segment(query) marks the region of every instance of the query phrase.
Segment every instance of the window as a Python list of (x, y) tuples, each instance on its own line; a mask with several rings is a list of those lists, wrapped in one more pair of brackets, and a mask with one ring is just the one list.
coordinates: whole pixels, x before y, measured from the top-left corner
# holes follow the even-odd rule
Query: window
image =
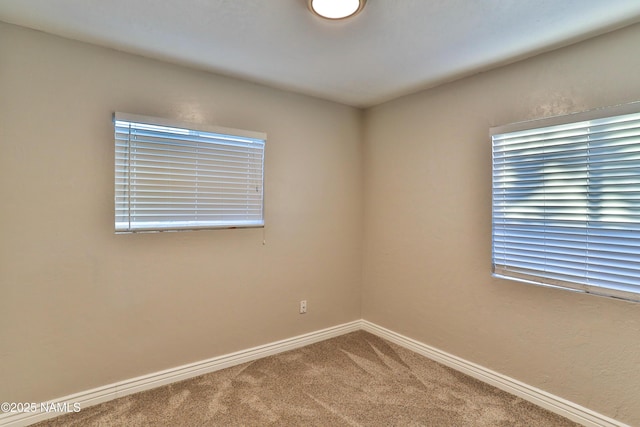
[(493, 162), (492, 265), (494, 276), (631, 300), (640, 301), (640, 103), (626, 105), (538, 121), (515, 124), (492, 129)]
[(181, 124), (161, 119), (119, 113), (115, 113), (115, 231), (123, 232), (248, 227), (264, 226), (263, 209), (263, 170), (266, 135), (261, 133), (203, 126), (194, 129), (192, 125)]

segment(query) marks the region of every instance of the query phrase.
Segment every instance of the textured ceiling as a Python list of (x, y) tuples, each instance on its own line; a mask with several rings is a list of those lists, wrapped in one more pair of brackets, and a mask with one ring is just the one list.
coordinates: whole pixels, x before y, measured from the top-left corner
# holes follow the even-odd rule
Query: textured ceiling
[(640, 0), (370, 0), (361, 14), (348, 21), (327, 21), (312, 15), (307, 8), (307, 0), (0, 0), (0, 20), (58, 35), (219, 73), (360, 107), (367, 107), (416, 91), (610, 31), (640, 21)]

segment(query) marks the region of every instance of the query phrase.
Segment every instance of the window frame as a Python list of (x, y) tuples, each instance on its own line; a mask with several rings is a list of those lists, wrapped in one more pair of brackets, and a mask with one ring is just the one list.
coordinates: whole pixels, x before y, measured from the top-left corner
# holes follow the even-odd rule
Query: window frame
[[(197, 124), (162, 118), (127, 113), (115, 112), (112, 116), (114, 136), (114, 226), (116, 234), (183, 231), (246, 228), (263, 228), (265, 223), (264, 217), (265, 193), (264, 183), (265, 179), (265, 170), (264, 165), (267, 137), (266, 133), (205, 124)], [(130, 123), (135, 125), (171, 129), (175, 131), (173, 135), (183, 134), (191, 138), (198, 138), (199, 141), (188, 141), (175, 136), (169, 139), (176, 147), (181, 142), (185, 143), (178, 148), (180, 155), (188, 144), (205, 147), (210, 142), (220, 150), (237, 143), (244, 144), (248, 147), (255, 143), (255, 148), (247, 148), (246, 151), (259, 152), (260, 156), (246, 163), (260, 166), (259, 211), (260, 220), (247, 220), (231, 219), (223, 221), (205, 220), (179, 220), (137, 221), (145, 226), (133, 225), (131, 204), (131, 166), (131, 130), (128, 131), (129, 139), (123, 143), (121, 137), (119, 146), (118, 129), (124, 129), (118, 123)], [(198, 192), (198, 176), (190, 183), (195, 187), (187, 191), (194, 196), (189, 200), (197, 204), (198, 194), (202, 200), (203, 191)], [(208, 156), (205, 160), (223, 163), (228, 162), (218, 154)], [(178, 172), (187, 171), (196, 171), (194, 167), (179, 166)], [(177, 204), (168, 202), (166, 206), (162, 206), (159, 210), (172, 207), (176, 209)], [(127, 147), (126, 159), (122, 158), (122, 146)], [(121, 212), (126, 212), (125, 216), (129, 221), (117, 221), (123, 216)], [(121, 208), (123, 197), (129, 206)], [(148, 142), (148, 145), (161, 145), (155, 142)], [(119, 167), (124, 167), (126, 171), (118, 171)], [(119, 182), (119, 178), (125, 179), (125, 183)], [(228, 191), (230, 187), (224, 187), (223, 192)], [(164, 155), (168, 160), (173, 157)], [(220, 186), (229, 184), (215, 183)], [(227, 146), (225, 140), (231, 141)], [(166, 184), (159, 184), (158, 189), (162, 186)], [(248, 196), (250, 190), (245, 190)], [(224, 201), (229, 201), (223, 195)], [(121, 131), (121, 135), (128, 134)], [(164, 181), (172, 181), (168, 178)], [(119, 186), (125, 190), (119, 190)]]
[[(539, 130), (555, 126), (577, 124), (584, 122), (613, 118), (624, 115), (640, 113), (640, 101), (627, 104), (619, 105), (575, 113), (493, 127), (490, 130), (492, 149), (492, 251), (492, 276), (498, 278), (585, 293), (637, 302), (640, 302), (640, 288), (638, 284), (629, 282), (620, 288), (615, 288), (598, 285), (545, 278), (543, 270), (532, 270), (537, 274), (517, 273), (518, 268), (511, 266), (515, 271), (505, 271), (505, 264), (496, 269), (496, 151), (494, 138), (518, 132)], [(621, 231), (633, 234), (633, 239), (637, 236), (640, 240), (640, 232), (636, 230), (640, 220), (637, 219)], [(589, 235), (589, 230), (594, 230), (593, 226), (587, 225), (591, 222), (588, 218), (585, 222), (585, 234)], [(592, 196), (588, 191), (585, 197), (585, 207), (592, 200)], [(589, 160), (585, 163), (588, 172), (593, 162)], [(535, 208), (542, 209), (540, 203), (536, 202)], [(541, 232), (540, 235), (549, 238), (548, 233)], [(567, 163), (562, 163), (561, 167), (566, 167)], [(589, 271), (589, 267), (585, 267), (585, 271)], [(631, 206), (632, 213), (635, 206)], [(593, 215), (589, 212), (586, 216)], [(533, 195), (533, 191), (527, 194)], [(565, 190), (562, 194), (568, 194)], [(586, 260), (589, 256), (587, 251)], [(592, 135), (590, 130), (588, 136)]]

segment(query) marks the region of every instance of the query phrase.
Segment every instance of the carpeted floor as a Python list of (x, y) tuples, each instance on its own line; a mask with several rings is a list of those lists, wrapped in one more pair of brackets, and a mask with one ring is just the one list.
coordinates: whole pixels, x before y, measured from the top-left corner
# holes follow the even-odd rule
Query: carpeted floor
[(37, 427), (70, 426), (359, 426), (576, 426), (576, 424), (525, 401), (366, 332), (358, 331), (302, 348), (115, 400), (37, 424)]

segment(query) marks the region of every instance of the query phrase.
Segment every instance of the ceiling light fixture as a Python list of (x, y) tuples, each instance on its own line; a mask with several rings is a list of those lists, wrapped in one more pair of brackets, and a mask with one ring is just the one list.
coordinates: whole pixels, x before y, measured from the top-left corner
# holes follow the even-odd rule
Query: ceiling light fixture
[(311, 11), (321, 17), (326, 19), (337, 20), (351, 17), (359, 13), (363, 8), (367, 0), (309, 0), (308, 5)]

